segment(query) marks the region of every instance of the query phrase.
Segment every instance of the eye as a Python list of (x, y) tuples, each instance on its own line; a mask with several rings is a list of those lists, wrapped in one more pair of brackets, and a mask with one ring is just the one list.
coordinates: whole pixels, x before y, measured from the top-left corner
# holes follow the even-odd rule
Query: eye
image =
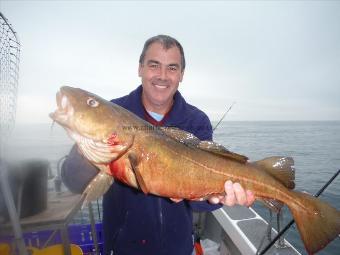
[(99, 104), (99, 102), (95, 100), (95, 99), (90, 97), (90, 98), (87, 99), (87, 105), (89, 105), (91, 107), (97, 107)]
[(168, 69), (173, 72), (177, 71), (177, 67), (175, 66), (169, 66)]
[(151, 69), (158, 69), (159, 67), (159, 65), (157, 64), (150, 64), (149, 67)]

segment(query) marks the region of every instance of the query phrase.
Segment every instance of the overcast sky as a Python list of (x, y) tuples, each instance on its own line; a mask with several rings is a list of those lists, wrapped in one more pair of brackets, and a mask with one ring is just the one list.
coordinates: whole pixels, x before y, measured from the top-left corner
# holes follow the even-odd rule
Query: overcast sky
[(83, 88), (109, 100), (127, 94), (141, 82), (137, 74), (139, 54), (146, 39), (156, 34), (168, 34), (178, 39), (184, 47), (187, 63), (184, 79), (180, 86), (180, 90), (188, 102), (205, 111), (212, 120), (219, 119), (232, 103), (236, 103), (225, 120), (340, 120), (340, 1), (189, 1), (185, 2), (145, 1), (8, 1), (0, 0), (0, 11), (6, 16), (17, 32), (22, 46), (21, 51), (20, 74), (17, 111), (17, 123), (43, 123), (51, 122), (47, 114), (56, 108), (55, 94), (60, 86), (67, 85)]

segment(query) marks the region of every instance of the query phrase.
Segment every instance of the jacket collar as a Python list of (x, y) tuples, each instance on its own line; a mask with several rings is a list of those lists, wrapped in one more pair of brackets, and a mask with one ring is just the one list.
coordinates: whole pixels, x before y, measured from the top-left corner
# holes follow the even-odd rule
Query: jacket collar
[[(176, 126), (183, 122), (185, 122), (186, 117), (185, 108), (186, 102), (179, 91), (176, 91), (176, 92), (174, 96), (174, 103), (172, 107), (168, 113), (162, 124), (165, 126)], [(129, 106), (129, 110), (133, 112), (141, 118), (146, 120), (145, 111), (145, 109), (142, 102), (142, 93), (143, 89), (141, 84), (133, 91), (130, 94), (133, 104), (132, 102)]]

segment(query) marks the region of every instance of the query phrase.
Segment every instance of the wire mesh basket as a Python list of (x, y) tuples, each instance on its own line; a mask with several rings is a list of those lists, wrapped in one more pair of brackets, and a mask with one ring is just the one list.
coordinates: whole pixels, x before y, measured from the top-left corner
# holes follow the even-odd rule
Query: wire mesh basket
[(24, 241), (22, 237), (22, 232), (12, 194), (8, 182), (8, 168), (4, 158), (5, 147), (9, 136), (13, 129), (15, 124), (16, 106), (18, 85), (19, 71), (20, 45), (17, 35), (8, 21), (2, 13), (0, 13), (0, 189), (5, 201), (12, 226), (18, 254), (23, 255), (27, 254)]
[(3, 151), (6, 141), (14, 127), (15, 123), (16, 108), (18, 84), (19, 72), (20, 47), (20, 43), (16, 34), (12, 27), (2, 13), (0, 13), (0, 139), (0, 143), (2, 148), (0, 152), (0, 158), (2, 155)]

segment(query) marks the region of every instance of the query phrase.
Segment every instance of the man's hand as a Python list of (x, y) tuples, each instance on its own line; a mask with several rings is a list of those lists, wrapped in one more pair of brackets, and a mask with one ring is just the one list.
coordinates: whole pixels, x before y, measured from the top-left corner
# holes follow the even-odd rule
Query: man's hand
[(238, 183), (233, 183), (230, 181), (226, 181), (224, 186), (225, 188), (225, 195), (223, 196), (213, 196), (209, 198), (209, 202), (213, 204), (221, 203), (221, 204), (229, 206), (233, 206), (237, 204), (240, 205), (245, 206), (249, 206), (253, 204), (255, 200), (255, 196), (252, 192), (248, 190), (244, 190), (242, 186)]

